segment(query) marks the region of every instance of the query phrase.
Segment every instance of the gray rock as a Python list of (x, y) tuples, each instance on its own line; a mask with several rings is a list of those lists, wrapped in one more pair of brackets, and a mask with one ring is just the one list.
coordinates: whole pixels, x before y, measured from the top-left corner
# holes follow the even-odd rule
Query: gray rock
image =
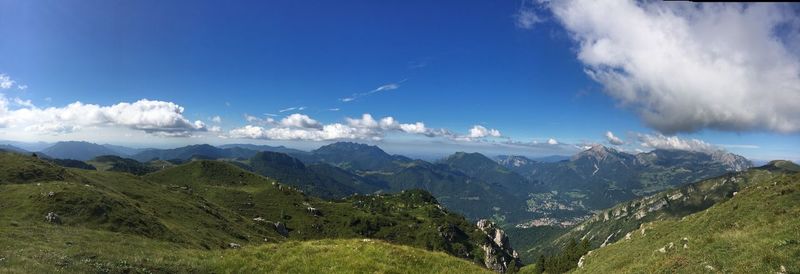
[(511, 246), (508, 238), (502, 229), (498, 228), (495, 224), (487, 220), (483, 219), (478, 221), (477, 226), (486, 236), (485, 240), (481, 247), (484, 253), (484, 264), (486, 268), (501, 273), (507, 272), (511, 269), (517, 269), (522, 266), (522, 264), (518, 254)]
[(50, 212), (46, 214), (45, 219), (47, 222), (55, 224), (61, 224), (61, 220), (60, 216), (53, 212)]
[(241, 248), (241, 245), (236, 243), (230, 243), (229, 242), (228, 247), (232, 249), (237, 249)]

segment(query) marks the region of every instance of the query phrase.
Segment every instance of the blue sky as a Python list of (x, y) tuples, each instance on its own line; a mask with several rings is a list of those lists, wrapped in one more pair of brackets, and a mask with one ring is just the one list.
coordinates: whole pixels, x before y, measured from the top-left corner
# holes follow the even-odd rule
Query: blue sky
[[(80, 139), (147, 146), (240, 142), (272, 143), (309, 148), (339, 138), (275, 138), (272, 134), (234, 135), (230, 131), (250, 125), (264, 128), (279, 127), (281, 119), (296, 112), (320, 124), (312, 130), (370, 113), (376, 120), (389, 116), (403, 123), (423, 122), (426, 128), (450, 130), (450, 137), (411, 134), (396, 127), (386, 127), (360, 140), (402, 149), (425, 151), (443, 141), (455, 150), (495, 150), (497, 145), (513, 142), (525, 145), (521, 154), (541, 155), (574, 153), (580, 146), (595, 143), (609, 144), (605, 135), (608, 130), (625, 141), (619, 148), (631, 151), (642, 148), (640, 134), (667, 138), (676, 134), (682, 140), (696, 139), (756, 159), (780, 158), (799, 159), (798, 132), (791, 121), (771, 127), (754, 126), (725, 119), (689, 125), (671, 123), (665, 126), (644, 115), (639, 106), (647, 104), (607, 90), (613, 85), (607, 79), (593, 78), (586, 71), (602, 70), (595, 59), (585, 57), (591, 50), (580, 46), (599, 33), (625, 40), (604, 29), (588, 33), (578, 23), (569, 22), (571, 7), (514, 1), (246, 1), (223, 4), (209, 1), (0, 1), (0, 72), (17, 86), (2, 90), (10, 110), (32, 107), (42, 110), (64, 107), (77, 101), (102, 107), (145, 99), (176, 104), (183, 108), (179, 119), (202, 121), (205, 125), (181, 125), (199, 133), (192, 136), (177, 134), (155, 135), (151, 124), (119, 124), (121, 134), (111, 134), (117, 120), (71, 126), (57, 125), (60, 130), (40, 132), (29, 125), (7, 125), (1, 130), (11, 139), (27, 141)], [(498, 130), (501, 136), (466, 137), (475, 125)], [(773, 115), (790, 120), (799, 116), (791, 111)], [(783, 47), (792, 49), (792, 25)], [(560, 144), (555, 148), (544, 146), (551, 137)], [(791, 61), (797, 61), (796, 52), (788, 52)], [(341, 100), (362, 93), (353, 102)], [(794, 82), (789, 81), (790, 91), (798, 92)], [(10, 103), (19, 98), (30, 105)], [(752, 20), (745, 11), (739, 20)], [(520, 19), (534, 18), (529, 26)], [(261, 119), (247, 121), (245, 114)], [(779, 16), (765, 11), (761, 16)], [(655, 111), (668, 116), (663, 108)]]

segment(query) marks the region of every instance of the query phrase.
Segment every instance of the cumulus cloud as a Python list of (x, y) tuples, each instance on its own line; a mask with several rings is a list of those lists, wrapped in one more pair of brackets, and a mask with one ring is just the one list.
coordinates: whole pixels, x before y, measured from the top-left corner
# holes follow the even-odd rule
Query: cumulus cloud
[(322, 128), (322, 124), (306, 115), (302, 114), (295, 113), (288, 116), (281, 120), (280, 124), (285, 127), (302, 128), (307, 128), (318, 129)]
[(468, 134), (464, 135), (455, 134), (446, 129), (436, 128), (428, 128), (423, 122), (403, 123), (390, 116), (377, 119), (370, 114), (365, 114), (357, 118), (346, 118), (344, 123), (323, 124), (306, 115), (300, 114), (292, 114), (276, 122), (270, 118), (264, 119), (248, 115), (244, 116), (250, 125), (230, 130), (228, 136), (232, 138), (264, 139), (275, 140), (310, 140), (314, 141), (348, 139), (382, 140), (388, 133), (398, 133), (434, 137), (440, 137), (453, 140), (464, 141), (474, 141), (481, 140), (487, 137), (501, 137), (500, 132), (495, 129), (490, 129), (480, 126), (473, 127)]
[(800, 20), (796, 9), (783, 5), (695, 4), (625, 1), (565, 0), (561, 1), (549, 1), (544, 4), (578, 44), (577, 58), (584, 64), (586, 73), (605, 87), (606, 93), (615, 98), (623, 105), (637, 112), (646, 124), (664, 134), (699, 131), (706, 128), (729, 131), (757, 131), (800, 132), (800, 42)]
[(487, 128), (480, 125), (475, 125), (469, 130), (469, 134), (465, 137), (467, 137), (471, 139), (481, 138), (492, 137), (499, 137), (502, 135), (501, 134), (498, 130), (494, 129), (487, 129)]
[(558, 141), (552, 138), (548, 139), (547, 143), (550, 145), (558, 145), (559, 143)]
[(325, 125), (321, 128), (299, 128), (277, 127), (268, 128), (257, 126), (247, 125), (241, 128), (237, 128), (230, 131), (230, 137), (237, 138), (263, 139), (274, 140), (310, 140), (315, 141), (345, 139), (370, 139), (377, 140), (381, 138), (374, 136), (364, 129), (355, 128), (338, 123)]
[(400, 88), (400, 84), (406, 81), (407, 80), (403, 80), (396, 83), (390, 83), (382, 85), (372, 90), (365, 92), (352, 94), (351, 96), (338, 99), (342, 102), (349, 102), (354, 101), (359, 98), (367, 96), (372, 95), (379, 92), (386, 91), (395, 90)]
[[(420, 122), (417, 122), (413, 124), (400, 124), (399, 126), (402, 131), (407, 133), (428, 135), (430, 134), (424, 123)], [(435, 133), (432, 134), (436, 135)]]
[(222, 118), (219, 116), (215, 116), (211, 118), (211, 121), (215, 123), (220, 123), (222, 122)]
[(123, 102), (108, 106), (75, 102), (63, 107), (38, 108), (29, 101), (15, 98), (13, 103), (20, 108), (12, 108), (7, 98), (0, 93), (0, 127), (10, 127), (23, 128), (27, 131), (46, 134), (59, 134), (73, 132), (85, 127), (122, 127), (154, 134), (175, 136), (180, 135), (189, 135), (193, 132), (207, 131), (206, 125), (201, 121), (191, 122), (183, 116), (184, 108), (172, 102), (155, 101), (144, 99), (131, 103)]
[(611, 131), (607, 131), (605, 135), (606, 138), (608, 142), (609, 143), (613, 145), (623, 145), (624, 143), (624, 141), (619, 138), (612, 133)]
[(667, 136), (660, 134), (653, 135), (647, 134), (639, 134), (638, 139), (641, 143), (641, 147), (656, 149), (670, 149), (705, 152), (711, 152), (720, 150), (720, 148), (699, 139), (686, 139), (675, 136)]

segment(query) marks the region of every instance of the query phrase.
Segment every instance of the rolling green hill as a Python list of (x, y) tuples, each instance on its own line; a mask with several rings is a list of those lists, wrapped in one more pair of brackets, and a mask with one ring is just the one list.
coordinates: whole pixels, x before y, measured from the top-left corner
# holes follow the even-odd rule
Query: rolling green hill
[[(489, 258), (507, 262), (515, 261), (505, 239), (499, 248), (494, 234), (489, 235), (464, 218), (445, 209), (428, 192), (412, 190), (392, 195), (355, 195), (343, 200), (329, 201), (307, 196), (294, 188), (244, 170), (226, 162), (198, 160), (140, 177), (129, 173), (67, 169), (33, 157), (10, 153), (0, 153), (0, 230), (4, 236), (2, 246), (18, 246), (37, 243), (48, 247), (21, 252), (16, 249), (2, 249), (0, 255), (8, 262), (0, 262), (0, 268), (9, 263), (20, 269), (41, 270), (66, 266), (124, 268), (138, 260), (141, 266), (170, 269), (182, 260), (179, 253), (201, 254), (239, 247), (249, 251), (266, 243), (330, 239), (379, 239), (390, 243), (443, 252), (483, 266)], [(160, 257), (150, 257), (118, 251), (99, 254), (108, 249), (126, 250), (140, 243), (145, 251)], [(187, 258), (189, 268), (209, 269)], [(62, 254), (56, 261), (38, 260), (54, 254)], [(255, 252), (247, 256), (264, 257), (272, 255)], [(99, 249), (104, 239), (112, 245)], [(242, 269), (262, 267), (249, 265)]]
[(87, 161), (87, 163), (95, 167), (99, 170), (108, 171), (125, 172), (137, 175), (142, 175), (153, 172), (158, 170), (158, 168), (137, 161), (133, 159), (118, 157), (120, 156), (107, 155), (95, 157), (94, 159)]

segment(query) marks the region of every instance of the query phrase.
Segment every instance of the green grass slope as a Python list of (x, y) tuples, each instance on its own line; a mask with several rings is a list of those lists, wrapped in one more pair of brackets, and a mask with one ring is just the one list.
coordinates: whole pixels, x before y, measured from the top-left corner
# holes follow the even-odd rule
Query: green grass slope
[(50, 162), (38, 158), (10, 152), (0, 152), (0, 184), (21, 183), (32, 183), (41, 181), (58, 180), (63, 180), (71, 177), (64, 168)]
[[(646, 223), (625, 238), (594, 251), (584, 258), (583, 266), (578, 268), (576, 272), (595, 273), (644, 273), (667, 272), (688, 273), (711, 272), (736, 273), (800, 273), (800, 222), (800, 174), (793, 172), (776, 172), (755, 178), (738, 190), (737, 194), (706, 209), (679, 219), (672, 218)], [(774, 170), (781, 167), (771, 163), (757, 171)], [(794, 168), (793, 164), (782, 162), (778, 164)]]
[(797, 165), (787, 161), (775, 161), (767, 165), (757, 168), (752, 168), (746, 171), (736, 172), (686, 185), (678, 188), (661, 192), (651, 196), (621, 203), (611, 208), (600, 211), (591, 218), (557, 236), (521, 251), (525, 257), (534, 258), (540, 254), (549, 253), (562, 247), (572, 239), (588, 239), (593, 249), (625, 238), (627, 234), (639, 228), (641, 224), (658, 220), (678, 219), (687, 215), (704, 210), (716, 204), (730, 199), (737, 191), (756, 183), (778, 178), (794, 171)]
[(292, 241), (224, 250), (203, 250), (188, 248), (181, 245), (134, 235), (47, 224), (32, 227), (14, 226), (3, 226), (0, 231), (0, 273), (54, 273), (58, 272), (75, 273), (492, 273), (472, 263), (441, 253), (365, 239), (350, 239), (307, 241)]
[[(185, 252), (199, 256), (241, 245), (245, 250), (268, 243), (278, 244), (289, 241), (333, 239), (370, 239), (446, 253), (482, 266), (484, 258), (481, 246), (493, 241), (462, 216), (448, 212), (427, 191), (411, 190), (391, 195), (355, 195), (342, 200), (330, 201), (308, 196), (295, 189), (221, 161), (198, 160), (142, 176), (127, 173), (64, 168), (33, 157), (0, 152), (0, 259), (0, 270), (12, 262), (26, 272), (46, 272), (52, 265), (41, 266), (48, 255), (62, 254), (55, 266), (90, 263), (97, 258), (109, 256), (99, 267), (126, 267), (126, 263), (145, 258), (152, 261), (142, 262), (143, 267), (165, 268), (164, 272), (175, 272), (169, 269), (208, 269), (191, 261), (179, 266), (172, 265), (173, 257)], [(37, 242), (49, 248), (32, 248), (29, 255), (17, 254), (18, 246), (32, 245)], [(45, 216), (57, 214), (57, 221), (46, 220)], [(139, 244), (152, 246), (135, 247)]]

